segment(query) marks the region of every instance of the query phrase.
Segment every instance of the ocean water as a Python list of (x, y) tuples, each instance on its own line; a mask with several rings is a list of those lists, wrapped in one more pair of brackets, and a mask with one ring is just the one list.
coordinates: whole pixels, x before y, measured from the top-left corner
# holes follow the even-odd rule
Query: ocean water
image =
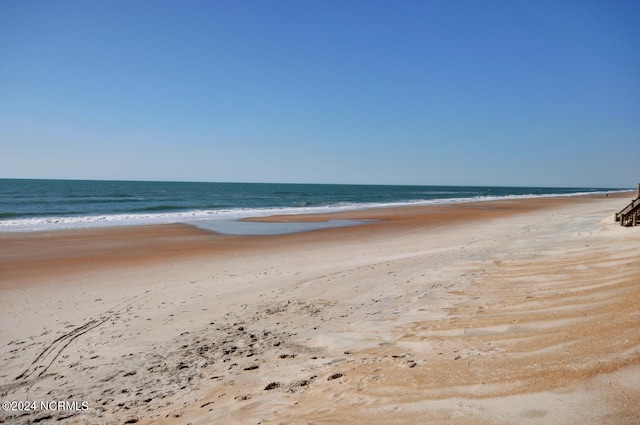
[[(236, 221), (242, 218), (280, 214), (317, 213), (406, 205), (427, 205), (431, 204), (519, 197), (566, 196), (588, 193), (619, 191), (623, 189), (609, 188), (477, 187), (469, 186), (407, 186), (373, 185), (223, 183), (109, 181), (52, 180), (0, 179), (0, 232), (31, 231), (110, 226), (173, 223), (188, 223), (219, 231), (225, 228), (231, 233), (243, 233)], [(327, 225), (349, 225), (354, 223), (336, 221)], [(268, 233), (255, 227), (251, 232)]]

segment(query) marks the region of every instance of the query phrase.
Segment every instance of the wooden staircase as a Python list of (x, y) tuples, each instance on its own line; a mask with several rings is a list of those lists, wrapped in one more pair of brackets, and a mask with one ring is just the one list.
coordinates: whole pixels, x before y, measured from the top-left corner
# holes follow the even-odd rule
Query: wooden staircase
[(615, 220), (620, 222), (622, 226), (633, 226), (640, 225), (640, 184), (638, 184), (638, 190), (637, 197), (629, 204), (619, 212), (615, 216)]

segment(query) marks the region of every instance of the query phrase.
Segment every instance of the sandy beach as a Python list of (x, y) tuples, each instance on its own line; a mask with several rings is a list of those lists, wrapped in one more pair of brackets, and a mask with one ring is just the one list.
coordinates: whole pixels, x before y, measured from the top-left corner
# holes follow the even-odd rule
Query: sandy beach
[(0, 413), (0, 423), (169, 424), (638, 424), (640, 417), (640, 227), (625, 228), (614, 222), (614, 213), (624, 207), (635, 193), (512, 200), (346, 212), (327, 215), (268, 217), (259, 220), (292, 221), (340, 219), (373, 220), (364, 225), (284, 235), (236, 236), (216, 234), (185, 225), (147, 226), (66, 231), (0, 234), (0, 400), (17, 402)]

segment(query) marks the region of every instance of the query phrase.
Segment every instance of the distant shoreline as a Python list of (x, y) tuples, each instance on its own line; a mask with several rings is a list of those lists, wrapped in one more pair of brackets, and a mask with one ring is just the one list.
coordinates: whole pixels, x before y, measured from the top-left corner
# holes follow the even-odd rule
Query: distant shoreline
[[(44, 213), (27, 213), (28, 217), (12, 217), (6, 212), (0, 222), (0, 233), (12, 233), (118, 227), (126, 226), (176, 224), (188, 224), (198, 227), (224, 230), (224, 223), (231, 223), (234, 231), (241, 227), (237, 222), (248, 221), (271, 221), (270, 217), (285, 217), (308, 216), (308, 219), (299, 221), (318, 221), (319, 217), (328, 214), (347, 214), (370, 210), (432, 206), (499, 201), (592, 196), (616, 196), (632, 192), (629, 190), (596, 190), (579, 192), (530, 194), (482, 195), (463, 197), (445, 197), (410, 201), (356, 202), (290, 207), (233, 207), (210, 210), (198, 208), (191, 210), (169, 212), (81, 214), (49, 216)], [(575, 190), (582, 189), (553, 188), (545, 188), (550, 191)], [(478, 190), (497, 190), (501, 188), (477, 187)], [(416, 186), (416, 188), (431, 188), (431, 186)], [(331, 187), (331, 185), (316, 185), (320, 187)], [(129, 197), (137, 197), (133, 192)], [(450, 187), (458, 189), (467, 187)], [(371, 185), (371, 189), (379, 186)], [(240, 229), (241, 234), (246, 230)], [(150, 209), (157, 209), (151, 205)], [(69, 202), (78, 202), (73, 199)], [(336, 185), (340, 187), (349, 185)]]
[(427, 227), (451, 226), (491, 220), (548, 209), (609, 199), (621, 199), (620, 208), (624, 207), (624, 199), (631, 191), (606, 196), (606, 194), (483, 201), (422, 206), (412, 206), (354, 210), (320, 214), (276, 215), (264, 217), (251, 217), (246, 221), (268, 223), (310, 223), (334, 220), (349, 220), (368, 224), (273, 235), (238, 235), (219, 233), (183, 223), (82, 228), (27, 232), (0, 232), (0, 276), (29, 276), (35, 273), (42, 276), (56, 275), (77, 268), (112, 267), (121, 264), (135, 265), (214, 255), (224, 255), (239, 252), (259, 251), (285, 242), (294, 243), (323, 239), (332, 235), (381, 235), (401, 229), (412, 231)]

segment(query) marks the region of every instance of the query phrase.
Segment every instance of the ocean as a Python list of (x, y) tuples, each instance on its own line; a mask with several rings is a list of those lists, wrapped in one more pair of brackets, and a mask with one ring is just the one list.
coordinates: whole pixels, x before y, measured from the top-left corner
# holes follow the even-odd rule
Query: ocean
[[(280, 214), (308, 213), (308, 214), (405, 205), (421, 205), (507, 198), (557, 196), (571, 196), (580, 194), (613, 192), (625, 189), (612, 188), (481, 187), (471, 186), (410, 186), (376, 185), (302, 184), (221, 183), (130, 181), (49, 180), (21, 179), (0, 179), (0, 232), (32, 231), (149, 224), (186, 223), (214, 230), (232, 228), (231, 224), (242, 218)], [(331, 225), (348, 225), (353, 223), (337, 221)], [(231, 232), (243, 233), (240, 229)]]

